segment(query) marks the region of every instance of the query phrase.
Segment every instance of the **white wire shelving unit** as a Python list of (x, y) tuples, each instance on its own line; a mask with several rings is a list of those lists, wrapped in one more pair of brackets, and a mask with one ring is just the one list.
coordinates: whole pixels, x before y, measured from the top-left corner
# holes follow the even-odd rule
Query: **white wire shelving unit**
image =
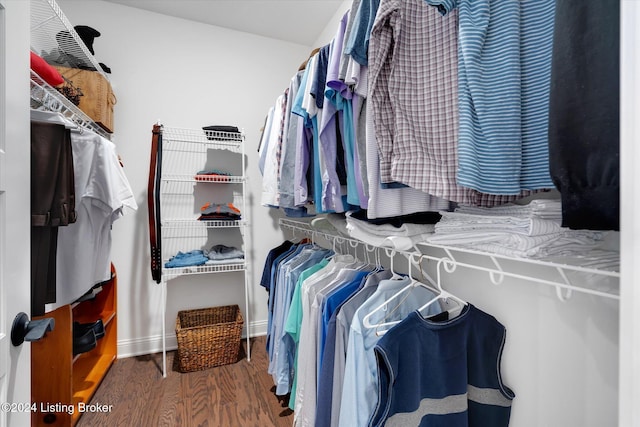
[[(89, 69), (94, 69), (108, 79), (108, 75), (103, 72), (96, 59), (90, 52), (58, 5), (55, 0), (30, 0), (30, 44), (31, 50), (46, 60), (49, 64), (73, 67), (82, 66)], [(112, 136), (57, 90), (44, 81), (38, 74), (31, 70), (30, 79), (30, 88), (31, 108), (44, 110), (58, 113), (83, 128), (88, 129), (111, 141)]]
[[(244, 274), (244, 317), (246, 332), (247, 360), (250, 360), (250, 331), (249, 286), (247, 268), (250, 264), (247, 231), (249, 224), (247, 220), (246, 179), (246, 159), (243, 133), (210, 131), (162, 126), (162, 171), (160, 181), (160, 193), (162, 269), (161, 282), (163, 291), (162, 306), (163, 373), (166, 377), (166, 345), (165, 338), (167, 283), (179, 277), (219, 273), (232, 273), (239, 272)], [(234, 245), (233, 240), (238, 238), (244, 253), (244, 259), (212, 264), (172, 267), (166, 267), (166, 263), (179, 252), (208, 249), (215, 244)], [(240, 219), (199, 219), (202, 207), (212, 203), (232, 206), (240, 211)], [(205, 175), (204, 171), (215, 171), (214, 175)]]
[(291, 231), (294, 235), (301, 234), (315, 239), (322, 238), (335, 247), (342, 247), (346, 249), (361, 247), (364, 253), (383, 253), (391, 259), (397, 254), (403, 255), (416, 267), (429, 277), (423, 269), (428, 261), (436, 263), (438, 278), (441, 272), (453, 273), (460, 267), (487, 273), (490, 281), (495, 285), (501, 285), (506, 277), (518, 279), (554, 287), (558, 298), (565, 303), (574, 291), (616, 300), (620, 300), (619, 283), (620, 276), (619, 267), (619, 252), (611, 251), (595, 251), (572, 257), (561, 257), (545, 259), (513, 257), (458, 247), (420, 243), (416, 244), (413, 251), (401, 251), (390, 248), (376, 247), (346, 236), (315, 228), (308, 222), (281, 218), (278, 223), (282, 229)]
[(108, 81), (108, 76), (102, 69), (95, 57), (86, 46), (58, 5), (55, 0), (30, 0), (30, 22), (31, 50), (41, 56), (50, 64), (65, 66), (72, 68), (82, 68), (100, 72)]

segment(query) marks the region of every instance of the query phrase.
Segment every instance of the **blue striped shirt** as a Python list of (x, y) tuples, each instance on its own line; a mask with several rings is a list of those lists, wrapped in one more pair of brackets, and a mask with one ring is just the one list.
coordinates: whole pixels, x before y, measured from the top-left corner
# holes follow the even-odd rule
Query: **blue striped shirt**
[(458, 184), (486, 193), (495, 194), (516, 194), (523, 190), (531, 190), (554, 187), (549, 174), (548, 147), (548, 110), (551, 56), (555, 2), (551, 0), (426, 0), (444, 15), (457, 7), (459, 14), (459, 51), (458, 66), (460, 115)]

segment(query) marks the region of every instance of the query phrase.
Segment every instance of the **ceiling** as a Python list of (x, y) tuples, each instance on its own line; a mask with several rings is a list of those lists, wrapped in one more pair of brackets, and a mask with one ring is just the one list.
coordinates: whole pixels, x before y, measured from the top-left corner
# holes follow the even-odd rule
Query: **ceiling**
[(308, 46), (312, 46), (345, 0), (284, 0), (278, 1), (264, 0), (107, 0), (107, 1), (171, 16), (272, 38), (291, 42)]

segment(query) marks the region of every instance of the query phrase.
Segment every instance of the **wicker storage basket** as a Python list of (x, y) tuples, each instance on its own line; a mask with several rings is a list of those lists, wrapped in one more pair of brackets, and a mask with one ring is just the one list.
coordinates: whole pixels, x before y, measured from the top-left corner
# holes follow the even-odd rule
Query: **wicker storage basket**
[(114, 129), (114, 106), (117, 101), (109, 81), (105, 79), (103, 75), (95, 71), (84, 70), (59, 66), (55, 66), (62, 76), (69, 80), (73, 86), (79, 88), (82, 93), (78, 107), (81, 110), (108, 133), (113, 133)]
[(178, 345), (178, 367), (181, 372), (189, 372), (237, 362), (243, 325), (243, 317), (238, 305), (229, 305), (209, 308), (179, 311), (176, 321), (176, 333)]

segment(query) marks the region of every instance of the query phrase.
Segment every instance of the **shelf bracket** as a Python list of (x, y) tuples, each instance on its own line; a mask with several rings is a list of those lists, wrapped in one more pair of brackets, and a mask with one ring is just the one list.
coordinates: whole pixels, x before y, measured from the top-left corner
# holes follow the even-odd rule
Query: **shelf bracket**
[(497, 260), (494, 256), (490, 256), (491, 261), (492, 261), (495, 266), (497, 271), (489, 271), (489, 276), (492, 283), (497, 286), (498, 285), (502, 284), (504, 280), (505, 274), (504, 276), (504, 271), (501, 266)]
[(562, 268), (558, 267), (556, 269), (562, 278), (564, 282), (567, 286), (565, 289), (564, 295), (562, 291), (562, 286), (558, 285), (556, 287), (556, 295), (559, 300), (564, 303), (568, 301), (572, 297), (573, 286), (571, 282)]

